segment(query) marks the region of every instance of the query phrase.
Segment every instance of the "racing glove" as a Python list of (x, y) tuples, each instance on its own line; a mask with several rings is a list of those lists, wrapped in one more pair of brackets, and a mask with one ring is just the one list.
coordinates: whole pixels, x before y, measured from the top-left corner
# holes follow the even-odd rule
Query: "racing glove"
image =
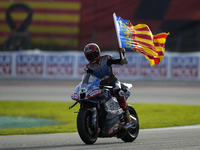
[(129, 64), (128, 63), (128, 62), (125, 55), (125, 49), (123, 48), (119, 48), (119, 53), (121, 61), (121, 65)]

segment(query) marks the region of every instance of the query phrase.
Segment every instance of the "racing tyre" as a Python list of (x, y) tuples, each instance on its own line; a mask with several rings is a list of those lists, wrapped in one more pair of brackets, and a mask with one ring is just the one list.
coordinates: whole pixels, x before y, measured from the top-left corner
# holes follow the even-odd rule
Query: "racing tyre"
[(84, 110), (80, 110), (77, 117), (77, 127), (79, 135), (83, 142), (87, 144), (91, 144), (95, 143), (97, 139), (97, 134), (96, 136), (91, 125), (91, 122), (92, 114), (90, 110), (82, 109)]

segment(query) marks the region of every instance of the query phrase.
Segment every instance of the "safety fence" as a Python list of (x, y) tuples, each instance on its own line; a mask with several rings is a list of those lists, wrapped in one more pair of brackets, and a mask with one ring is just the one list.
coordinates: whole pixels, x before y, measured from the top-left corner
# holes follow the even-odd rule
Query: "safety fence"
[[(83, 72), (84, 66), (88, 63), (84, 56), (83, 52), (74, 51), (66, 52), (52, 52), (30, 51), (25, 52), (0, 52), (0, 78), (48, 78), (52, 79), (56, 78), (73, 79), (81, 79)], [(122, 80), (124, 79), (129, 80), (143, 79), (164, 80), (200, 80), (200, 53), (166, 53), (163, 60), (157, 65), (150, 67), (149, 61), (141, 54), (133, 52), (126, 52), (126, 56), (128, 60), (128, 64), (124, 66), (113, 65), (113, 69), (115, 74)], [(120, 55), (116, 52), (107, 52), (103, 52), (102, 54), (110, 54), (116, 57)]]

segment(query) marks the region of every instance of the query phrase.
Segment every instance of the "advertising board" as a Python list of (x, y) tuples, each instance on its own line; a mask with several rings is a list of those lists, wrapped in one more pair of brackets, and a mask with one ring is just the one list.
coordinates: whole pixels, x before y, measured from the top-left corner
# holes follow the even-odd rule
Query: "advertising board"
[(20, 53), (16, 55), (16, 60), (15, 73), (17, 76), (34, 77), (42, 77), (44, 72), (44, 55), (40, 54), (21, 53)]
[(78, 55), (77, 58), (78, 56), (77, 63), (77, 68), (76, 66), (77, 71), (77, 75), (78, 77), (82, 77), (84, 71), (84, 67), (88, 64), (88, 62), (84, 55)]
[[(0, 78), (18, 77), (35, 78), (33, 77), (42, 78), (54, 78), (77, 79), (81, 79), (83, 74), (84, 68), (88, 63), (87, 59), (85, 57), (82, 52), (64, 52), (60, 53), (50, 52), (17, 52), (13, 53), (7, 52), (0, 52)], [(128, 62), (128, 64), (122, 66), (120, 65), (112, 65), (114, 74), (121, 80), (125, 79), (128, 80), (134, 80), (138, 79), (147, 80), (151, 79), (156, 80), (164, 80), (168, 79), (179, 80), (200, 80), (200, 53), (190, 54), (179, 54), (167, 53), (159, 64), (151, 67), (149, 61), (142, 55), (135, 53), (131, 52), (127, 52), (126, 55)], [(100, 55), (110, 54), (118, 59), (120, 55), (116, 52), (107, 52)]]
[(197, 56), (182, 56), (178, 55), (180, 56), (172, 56), (171, 59), (170, 71), (171, 73), (171, 78), (176, 79), (197, 79), (199, 76), (199, 57)]
[(3, 53), (1, 54), (0, 55), (0, 76), (11, 76), (12, 74), (12, 55), (10, 54)]
[(48, 54), (46, 57), (46, 63), (45, 67), (46, 65), (45, 75), (48, 77), (68, 77), (73, 76), (74, 72), (75, 57), (74, 55), (66, 54)]
[(168, 76), (168, 56), (165, 56), (161, 62), (157, 65), (152, 66), (151, 67), (149, 62), (144, 56), (140, 56), (139, 60), (140, 60), (139, 70), (139, 74), (140, 78), (145, 78), (149, 79), (149, 78), (153, 79), (151, 78), (158, 79), (166, 79)]
[[(121, 78), (121, 77), (124, 78), (132, 78), (130, 79), (136, 78), (139, 72), (137, 71), (139, 71), (138, 68), (138, 55), (126, 55), (127, 61), (128, 59), (128, 64), (123, 66), (117, 65), (113, 65), (114, 74)], [(119, 56), (114, 56), (117, 58), (119, 58)]]

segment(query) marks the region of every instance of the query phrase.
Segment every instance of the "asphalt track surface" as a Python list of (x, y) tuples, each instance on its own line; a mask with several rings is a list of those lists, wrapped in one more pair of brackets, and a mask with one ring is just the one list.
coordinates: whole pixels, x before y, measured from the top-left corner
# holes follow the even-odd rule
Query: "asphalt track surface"
[[(78, 133), (49, 134), (35, 135), (24, 135), (4, 136), (0, 136), (0, 149), (5, 150), (18, 150), (40, 149), (38, 150), (47, 149), (72, 150), (89, 149), (102, 150), (100, 149), (113, 150), (129, 149), (148, 150), (200, 150), (200, 125), (193, 126), (168, 128), (154, 129), (141, 130), (137, 139), (131, 143), (125, 143), (119, 139), (115, 138), (99, 138), (94, 145), (85, 145), (79, 137)], [(132, 83), (133, 87), (131, 91), (132, 94), (128, 101), (132, 103), (161, 103), (184, 104), (200, 105), (200, 82), (194, 81), (127, 81), (123, 81)], [(24, 79), (0, 79), (0, 100), (22, 100), (55, 101), (71, 101), (70, 96), (79, 81), (77, 80), (56, 80)]]
[[(134, 84), (131, 90), (131, 95), (128, 100), (128, 102), (135, 103), (165, 103), (176, 104), (174, 103), (181, 104), (189, 104), (200, 105), (200, 81), (123, 81), (121, 81)], [(5, 100), (30, 100), (49, 101), (70, 101), (72, 102), (71, 98), (71, 94), (73, 93), (75, 88), (80, 81), (81, 80), (54, 80), (30, 79), (0, 79), (0, 99)]]

